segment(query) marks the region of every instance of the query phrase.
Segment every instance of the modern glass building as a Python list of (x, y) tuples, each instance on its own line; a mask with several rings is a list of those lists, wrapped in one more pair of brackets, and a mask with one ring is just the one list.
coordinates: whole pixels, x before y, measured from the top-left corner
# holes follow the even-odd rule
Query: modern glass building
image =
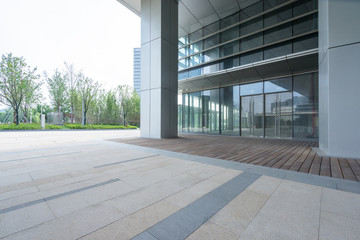
[[(180, 86), (182, 93), (178, 116), (179, 132), (193, 132), (261, 137), (294, 138), (318, 138), (318, 75), (317, 62), (296, 72), (287, 72), (289, 67), (285, 66), (277, 72), (267, 77), (255, 75), (249, 80), (234, 77), (229, 81), (219, 82), (215, 88), (213, 81), (205, 76), (213, 73), (212, 78), (222, 79), (224, 75), (230, 74), (223, 70), (240, 71), (253, 67), (253, 64), (261, 64), (266, 66), (267, 63), (291, 56), (316, 53), (318, 48), (318, 7), (317, 0), (291, 1), (269, 1), (258, 0), (231, 15), (217, 21), (179, 38), (179, 62), (178, 66)], [(199, 87), (193, 85), (200, 81), (205, 82)]]
[(360, 158), (359, 138), (360, 134), (360, 109), (357, 105), (360, 101), (359, 61), (360, 51), (360, 32), (356, 23), (360, 21), (360, 1), (348, 0), (161, 0), (117, 0), (122, 4), (141, 17), (141, 136), (153, 138), (177, 137), (178, 132), (186, 132), (235, 135), (250, 137), (298, 139), (310, 139), (319, 141), (319, 147), (323, 154), (334, 157)]

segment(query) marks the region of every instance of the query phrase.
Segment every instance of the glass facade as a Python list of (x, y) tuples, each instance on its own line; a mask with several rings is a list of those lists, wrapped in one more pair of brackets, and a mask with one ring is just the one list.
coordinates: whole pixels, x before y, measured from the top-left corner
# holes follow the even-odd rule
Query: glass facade
[(207, 90), (183, 94), (181, 106), (181, 121), (179, 121), (179, 129), (183, 132), (196, 132), (257, 137), (282, 138), (318, 138), (318, 72), (279, 78), (252, 83)]
[(179, 41), (179, 64), (178, 68), (179, 72), (179, 80), (206, 74), (263, 60), (298, 52), (316, 48), (318, 47), (318, 33), (317, 35), (318, 21), (317, 0), (304, 0), (295, 2), (288, 0), (258, 0), (253, 4), (227, 17), (180, 38)]

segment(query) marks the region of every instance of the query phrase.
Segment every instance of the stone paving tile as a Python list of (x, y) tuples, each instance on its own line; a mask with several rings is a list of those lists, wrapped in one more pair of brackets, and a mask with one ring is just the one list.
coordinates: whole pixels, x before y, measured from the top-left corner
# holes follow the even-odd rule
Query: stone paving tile
[(354, 219), (331, 213), (326, 211), (321, 211), (320, 226), (319, 240), (359, 240), (360, 236), (360, 221)]
[(240, 236), (256, 216), (265, 203), (268, 199), (268, 196), (247, 190), (245, 190), (238, 196), (222, 209), (212, 217), (209, 221), (218, 225), (234, 233), (236, 233)]
[(5, 237), (9, 235), (26, 229), (32, 227), (50, 220), (54, 219), (54, 215), (52, 213), (50, 209), (45, 202), (38, 204), (24, 208), (22, 208), (6, 213), (0, 214), (0, 238)]
[[(360, 195), (358, 194), (340, 191), (331, 189), (323, 188), (322, 191), (321, 210), (344, 216), (355, 220), (360, 221)], [(360, 229), (360, 224), (359, 227)]]
[(320, 187), (284, 180), (275, 191), (255, 218), (246, 229), (239, 239), (257, 239), (280, 240), (293, 239), (302, 239), (306, 240), (317, 239), (318, 235), (320, 211), (321, 188)]
[(46, 240), (50, 239), (54, 240), (73, 239), (77, 239), (82, 236), (94, 231), (94, 229), (98, 229), (119, 219), (125, 215), (115, 208), (109, 205), (103, 204), (98, 204), (90, 207), (59, 218), (57, 218), (42, 224), (20, 232), (16, 234), (12, 235), (7, 238), (9, 240), (27, 240), (31, 239), (42, 240)]
[[(175, 212), (180, 208), (166, 201), (160, 201), (151, 205), (123, 218), (108, 225), (85, 236), (80, 239), (97, 239), (101, 240), (105, 239), (110, 240), (115, 239), (119, 240), (124, 239), (129, 239), (134, 237), (152, 226)], [(105, 203), (111, 205), (111, 202)]]
[(185, 239), (190, 240), (220, 240), (218, 239), (225, 240), (237, 240), (240, 236), (224, 228), (210, 222), (207, 222), (204, 224), (195, 231), (188, 237)]
[(27, 173), (23, 173), (25, 174), (11, 175), (13, 176), (0, 177), (0, 188), (15, 184), (20, 184), (26, 182), (31, 182), (32, 180), (31, 176)]
[(282, 181), (282, 179), (266, 176), (261, 176), (257, 181), (250, 185), (247, 189), (248, 190), (269, 196), (272, 195), (272, 194), (280, 184)]
[(12, 199), (13, 198), (17, 198), (27, 194), (30, 194), (35, 193), (39, 191), (38, 188), (34, 187), (28, 187), (30, 188), (25, 188), (17, 190), (5, 192), (0, 194), (0, 202), (4, 200)]
[(72, 194), (62, 197), (47, 201), (48, 204), (56, 216), (59, 217), (66, 215), (79, 210), (99, 203), (127, 193), (137, 189), (121, 181), (108, 184), (84, 191)]

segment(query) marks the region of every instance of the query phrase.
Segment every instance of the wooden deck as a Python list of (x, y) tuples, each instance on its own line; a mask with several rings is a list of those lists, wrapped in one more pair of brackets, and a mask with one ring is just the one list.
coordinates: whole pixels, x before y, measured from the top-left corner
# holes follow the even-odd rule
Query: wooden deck
[(234, 161), (288, 170), (338, 178), (356, 181), (360, 181), (360, 160), (350, 159), (320, 157), (316, 152), (312, 150), (312, 147), (318, 147), (318, 143), (313, 142), (290, 140), (252, 138), (232, 137), (234, 136), (203, 135), (181, 134), (179, 138), (167, 139), (149, 139), (143, 138), (123, 139), (113, 140), (120, 142), (130, 144), (179, 152), (202, 156)]

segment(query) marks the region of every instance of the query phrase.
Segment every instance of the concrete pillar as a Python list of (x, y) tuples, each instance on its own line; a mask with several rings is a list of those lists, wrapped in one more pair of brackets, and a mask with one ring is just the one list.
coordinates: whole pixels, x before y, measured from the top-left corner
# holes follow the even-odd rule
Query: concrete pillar
[(319, 145), (320, 149), (330, 156), (354, 158), (360, 158), (360, 61), (360, 32), (359, 28), (360, 16), (360, 1), (356, 0), (319, 0), (319, 129)]
[(141, 0), (141, 136), (151, 138), (168, 138), (177, 136), (177, 100), (178, 82), (177, 78), (178, 52), (178, 0)]

